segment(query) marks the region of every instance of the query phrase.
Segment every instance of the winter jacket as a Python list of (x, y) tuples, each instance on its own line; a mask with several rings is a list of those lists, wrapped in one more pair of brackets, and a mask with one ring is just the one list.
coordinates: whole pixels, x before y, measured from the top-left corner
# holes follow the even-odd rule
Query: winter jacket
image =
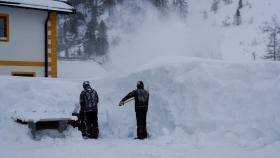
[(124, 102), (129, 99), (132, 98), (134, 98), (135, 102), (135, 109), (136, 113), (138, 111), (147, 111), (148, 109), (149, 97), (149, 93), (145, 89), (141, 89), (139, 88), (135, 90), (134, 90), (126, 95), (121, 101)]
[(96, 91), (95, 90), (91, 88), (86, 88), (88, 89), (83, 90), (80, 95), (80, 103), (81, 107), (80, 112), (93, 112), (98, 111), (98, 105), (97, 107), (99, 100), (98, 95)]

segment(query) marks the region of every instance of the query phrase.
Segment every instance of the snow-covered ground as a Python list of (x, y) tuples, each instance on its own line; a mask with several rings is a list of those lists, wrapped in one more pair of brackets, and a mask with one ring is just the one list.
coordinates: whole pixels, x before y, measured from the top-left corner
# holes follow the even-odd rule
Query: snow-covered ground
[[(258, 59), (264, 55), (267, 36), (261, 32), (261, 28), (266, 21), (270, 21), (272, 16), (279, 15), (278, 6), (279, 0), (246, 0), (244, 7), (241, 11), (243, 25), (237, 26), (231, 24), (237, 7), (238, 0), (234, 0), (231, 5), (225, 5), (222, 0), (216, 13), (210, 12), (211, 0), (193, 0), (189, 2), (190, 7), (189, 16), (186, 22), (172, 16), (168, 19), (161, 19), (151, 8), (143, 12), (144, 17), (131, 17), (130, 10), (121, 8), (114, 26), (109, 33), (109, 37), (117, 37), (122, 35), (116, 46), (110, 49), (109, 62), (101, 66), (95, 63), (75, 61), (59, 61), (59, 79), (33, 78), (23, 78), (0, 76), (0, 157), (20, 158), (25, 157), (39, 157), (44, 158), (57, 157), (114, 157), (183, 158), (187, 157), (196, 158), (278, 158), (280, 154), (280, 108), (279, 104), (280, 84), (280, 64), (272, 62), (252, 62), (251, 53), (255, 52)], [(101, 136), (99, 140), (84, 140), (77, 129), (68, 128), (64, 137), (53, 138), (56, 133), (42, 136), (41, 141), (34, 141), (27, 126), (15, 123), (12, 118), (17, 117), (25, 118), (30, 115), (36, 119), (48, 116), (57, 117), (66, 117), (70, 116), (79, 98), (79, 94), (82, 89), (81, 83), (85, 80), (90, 80), (100, 97), (99, 112), (99, 120)], [(133, 102), (125, 107), (117, 107), (121, 98), (134, 88), (138, 80), (143, 80), (150, 92), (150, 104), (147, 121), (150, 138), (144, 141), (134, 140), (136, 128)], [(230, 25), (226, 27), (222, 26), (225, 19), (230, 20)]]
[[(35, 113), (69, 116), (79, 98), (79, 94), (82, 89), (81, 84), (83, 79), (69, 79), (21, 78), (0, 76), (0, 139), (1, 157), (47, 157), (112, 157), (139, 157), (160, 158), (181, 157), (207, 158), (211, 157), (246, 158), (250, 157), (259, 158), (278, 158), (280, 154), (280, 108), (279, 104), (280, 84), (280, 65), (272, 62), (233, 63), (219, 61), (184, 58), (158, 59), (151, 64), (147, 64), (136, 72), (116, 77), (108, 72), (106, 78), (90, 80), (100, 97), (99, 112), (99, 118), (101, 138), (97, 140), (83, 140), (77, 129), (69, 128), (65, 133), (65, 138), (54, 138), (44, 135), (40, 141), (33, 141), (27, 126), (15, 123), (10, 117)], [(137, 80), (143, 80), (150, 92), (150, 106), (148, 116), (148, 130), (151, 138), (143, 141), (134, 140), (135, 132), (135, 118), (133, 102), (125, 107), (118, 107), (117, 104), (126, 93), (135, 88)], [(40, 114), (34, 117), (41, 118)]]

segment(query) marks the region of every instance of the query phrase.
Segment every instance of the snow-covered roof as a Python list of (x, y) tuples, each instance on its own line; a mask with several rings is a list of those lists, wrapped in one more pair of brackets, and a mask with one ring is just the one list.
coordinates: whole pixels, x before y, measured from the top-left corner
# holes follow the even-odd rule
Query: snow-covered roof
[(72, 13), (74, 12), (74, 8), (70, 5), (66, 3), (64, 2), (66, 1), (50, 0), (0, 0), (0, 5), (10, 6), (17, 7), (27, 8), (34, 9), (45, 10), (61, 12), (66, 13)]

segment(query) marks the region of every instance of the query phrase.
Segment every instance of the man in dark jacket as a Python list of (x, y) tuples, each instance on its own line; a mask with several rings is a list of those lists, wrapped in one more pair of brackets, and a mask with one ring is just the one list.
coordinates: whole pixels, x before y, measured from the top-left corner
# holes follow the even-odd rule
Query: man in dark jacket
[(83, 86), (84, 90), (81, 92), (80, 97), (80, 107), (81, 105), (80, 111), (80, 115), (83, 120), (84, 120), (85, 128), (86, 129), (84, 134), (83, 135), (83, 136), (87, 136), (89, 138), (98, 138), (99, 131), (98, 126), (98, 104), (99, 100), (97, 92), (93, 89), (91, 87), (89, 81), (85, 81), (84, 83), (83, 81)]
[(129, 93), (120, 101), (119, 106), (123, 106), (125, 102), (126, 101), (132, 98), (134, 98), (135, 102), (135, 108), (137, 124), (137, 138), (139, 139), (143, 139), (147, 138), (146, 122), (146, 118), (148, 109), (149, 95), (148, 91), (144, 89), (144, 84), (142, 81), (138, 81), (137, 84), (137, 89)]

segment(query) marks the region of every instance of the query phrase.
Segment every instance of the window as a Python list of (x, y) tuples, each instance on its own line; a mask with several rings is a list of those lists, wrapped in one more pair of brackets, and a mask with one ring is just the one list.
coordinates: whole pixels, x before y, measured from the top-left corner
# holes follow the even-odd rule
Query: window
[(9, 41), (9, 16), (6, 14), (1, 14), (0, 12), (0, 41)]
[(36, 73), (34, 72), (12, 72), (12, 74), (11, 72), (12, 76), (25, 77), (35, 77), (36, 75)]

